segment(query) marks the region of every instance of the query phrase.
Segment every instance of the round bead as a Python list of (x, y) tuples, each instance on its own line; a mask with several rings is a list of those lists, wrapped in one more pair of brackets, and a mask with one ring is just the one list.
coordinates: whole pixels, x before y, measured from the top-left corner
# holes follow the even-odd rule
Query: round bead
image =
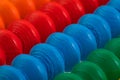
[(98, 47), (97, 46), (96, 40), (92, 32), (87, 28), (82, 25), (78, 24), (72, 24), (70, 25), (69, 25), (65, 28), (63, 32), (68, 35), (74, 38), (78, 45), (80, 49), (81, 53), (81, 59), (84, 60), (85, 60), (89, 53), (92, 53), (90, 52), (94, 50)]
[(78, 63), (80, 60), (80, 55), (81, 57), (80, 52), (80, 50), (77, 44), (73, 38), (63, 33), (57, 33), (59, 32), (55, 33), (54, 33), (49, 36), (46, 42), (47, 43), (57, 48), (58, 50), (59, 52), (60, 50), (60, 53), (62, 56), (65, 62), (65, 69), (66, 71), (70, 71), (74, 65)]

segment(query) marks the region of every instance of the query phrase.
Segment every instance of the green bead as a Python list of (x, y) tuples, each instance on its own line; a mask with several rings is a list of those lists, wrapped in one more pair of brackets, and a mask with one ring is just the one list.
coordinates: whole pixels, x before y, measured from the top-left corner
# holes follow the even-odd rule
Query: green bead
[(113, 39), (106, 44), (105, 49), (110, 50), (112, 52), (120, 59), (120, 38), (115, 38)]
[(120, 62), (118, 58), (114, 55), (115, 54), (110, 51), (103, 49), (98, 49), (94, 51), (88, 56), (87, 60), (92, 62), (98, 65), (105, 73), (108, 79), (109, 80), (119, 80), (120, 76)]
[(105, 73), (104, 73), (100, 67), (95, 64), (94, 63), (85, 61), (86, 62), (82, 62), (78, 64), (73, 68), (72, 73), (76, 74), (77, 75), (80, 77), (81, 77), (85, 80), (107, 80)]
[(76, 75), (72, 73), (64, 73), (60, 74), (61, 75), (56, 76), (54, 80), (83, 80), (83, 79)]

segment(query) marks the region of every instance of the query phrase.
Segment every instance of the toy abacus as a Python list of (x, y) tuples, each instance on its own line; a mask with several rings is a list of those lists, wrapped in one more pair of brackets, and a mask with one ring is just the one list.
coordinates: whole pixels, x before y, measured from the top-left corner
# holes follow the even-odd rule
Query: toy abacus
[(120, 59), (119, 61), (120, 55), (120, 36), (119, 38), (120, 32), (120, 0), (2, 0), (0, 3), (0, 61), (0, 80), (119, 80), (120, 78)]

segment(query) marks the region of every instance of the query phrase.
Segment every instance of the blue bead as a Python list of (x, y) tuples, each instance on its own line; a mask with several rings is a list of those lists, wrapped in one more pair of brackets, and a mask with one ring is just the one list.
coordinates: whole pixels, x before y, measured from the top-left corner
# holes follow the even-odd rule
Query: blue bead
[(26, 77), (27, 80), (47, 80), (48, 79), (47, 74), (46, 68), (45, 67), (43, 63), (41, 62), (36, 58), (32, 56), (26, 54), (22, 54), (18, 56), (13, 60), (12, 65), (13, 66), (18, 69), (22, 71)]
[(102, 6), (98, 8), (94, 13), (97, 15), (98, 15), (108, 22), (109, 25), (111, 29), (111, 33), (113, 38), (118, 36), (119, 34), (120, 36), (120, 13), (114, 8), (110, 6)]
[(110, 0), (107, 5), (111, 6), (118, 10), (120, 13), (120, 0)]
[(78, 23), (83, 25), (92, 31), (96, 39), (98, 49), (99, 48), (104, 47), (104, 46), (111, 38), (111, 32), (110, 28), (108, 24), (104, 19), (97, 15), (93, 14), (86, 14), (88, 15), (84, 15), (83, 18), (82, 16)]
[(58, 50), (54, 47), (48, 44), (38, 44), (36, 45), (31, 49), (30, 54), (31, 55), (37, 58), (45, 64), (47, 69), (48, 76), (48, 80), (53, 80), (54, 77), (60, 73), (64, 72), (64, 69), (65, 67), (63, 58), (60, 54)]
[(73, 37), (79, 46), (81, 53), (81, 58), (82, 60), (86, 60), (86, 56), (87, 57), (89, 53), (92, 53), (90, 52), (96, 49), (97, 49), (97, 45), (96, 40), (92, 32), (87, 28), (82, 25), (78, 24), (72, 24), (68, 26), (64, 29), (63, 33), (64, 32), (66, 34), (67, 34)]
[(73, 38), (63, 33), (62, 33), (56, 32), (58, 33), (54, 33), (49, 36), (46, 42), (47, 43), (57, 48), (60, 53), (62, 56), (65, 62), (65, 71), (69, 71), (72, 70), (73, 66), (77, 64), (80, 60), (80, 52), (79, 47)]
[(0, 66), (0, 80), (27, 80), (23, 74), (21, 73), (22, 72), (17, 69), (11, 66), (3, 65), (5, 66)]

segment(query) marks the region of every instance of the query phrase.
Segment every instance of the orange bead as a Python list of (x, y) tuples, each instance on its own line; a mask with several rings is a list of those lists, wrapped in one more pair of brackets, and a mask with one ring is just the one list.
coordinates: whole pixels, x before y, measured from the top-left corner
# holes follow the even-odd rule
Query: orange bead
[(37, 9), (41, 8), (42, 6), (51, 1), (52, 0), (33, 0), (33, 1), (35, 4)]
[(28, 14), (33, 13), (31, 12), (35, 11), (35, 5), (33, 1), (31, 0), (8, 0), (11, 1), (18, 10), (22, 18), (23, 18)]
[(3, 29), (5, 29), (5, 26), (3, 21), (1, 17), (0, 18), (0, 30)]
[(5, 26), (9, 25), (10, 23), (16, 20), (20, 19), (20, 16), (18, 11), (14, 5), (8, 1), (6, 0), (0, 0), (0, 14), (5, 24)]

